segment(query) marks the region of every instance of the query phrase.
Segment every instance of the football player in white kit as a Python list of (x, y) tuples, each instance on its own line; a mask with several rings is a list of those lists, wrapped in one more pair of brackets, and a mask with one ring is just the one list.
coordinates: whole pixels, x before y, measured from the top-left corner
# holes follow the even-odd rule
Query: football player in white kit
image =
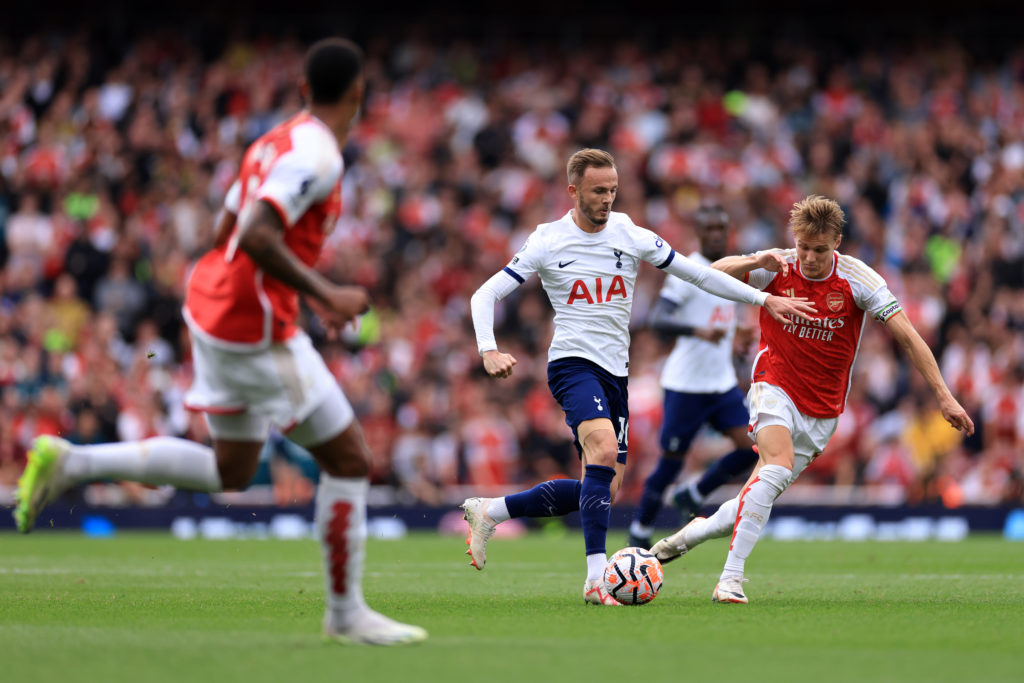
[(802, 299), (766, 295), (679, 255), (655, 233), (635, 225), (627, 215), (611, 211), (619, 184), (613, 157), (603, 150), (587, 149), (574, 153), (567, 164), (568, 192), (575, 206), (559, 220), (539, 225), (510, 263), (481, 286), (471, 299), (473, 322), (485, 370), (494, 378), (510, 377), (517, 360), (498, 349), (493, 330), (493, 305), (537, 272), (555, 311), (555, 329), (548, 356), (548, 383), (563, 409), (585, 469), (582, 481), (561, 479), (544, 482), (524, 492), (500, 498), (468, 498), (462, 505), (470, 530), (467, 542), (472, 565), (482, 571), (486, 562), (486, 544), (497, 524), (511, 518), (561, 516), (579, 509), (586, 547), (587, 576), (583, 592), (586, 604), (618, 605), (603, 589), (601, 579), (606, 563), (606, 538), (610, 509), (626, 464), (628, 433), (627, 380), (629, 352), (629, 322), (637, 271), (643, 260), (717, 295), (739, 302), (762, 305), (769, 315), (783, 321), (788, 315), (803, 319), (815, 313)]
[[(687, 520), (694, 516), (705, 496), (731, 479), (747, 472), (757, 461), (747, 430), (747, 411), (732, 362), (734, 337), (737, 323), (736, 304), (708, 293), (676, 277), (668, 276), (649, 317), (649, 325), (661, 335), (676, 337), (676, 343), (663, 368), (661, 382), (664, 392), (663, 422), (660, 437), (662, 457), (645, 482), (643, 494), (630, 528), (628, 545), (650, 549), (653, 523), (661, 507), (664, 490), (672, 484), (682, 469), (687, 450), (706, 422), (732, 441), (734, 448), (709, 468), (699, 480), (682, 487), (672, 496)], [(726, 256), (729, 218), (719, 205), (704, 205), (695, 214), (695, 226), (701, 249), (689, 255), (690, 260), (705, 265)]]
[(200, 259), (189, 277), (183, 314), (189, 327), (195, 372), (185, 407), (206, 413), (214, 448), (182, 439), (162, 436), (141, 441), (80, 446), (52, 436), (37, 437), (19, 485), (14, 515), (18, 529), (26, 534), (45, 505), (73, 485), (101, 478), (171, 485), (205, 492), (242, 488), (251, 480), (271, 424), (311, 452), (323, 469), (316, 497), (316, 527), (323, 551), (327, 603), (323, 623), (324, 635), (339, 642), (384, 645), (418, 642), (428, 637), (424, 629), (389, 619), (366, 606), (361, 585), (365, 551), (365, 513), (370, 453), (352, 408), (308, 336), (297, 325), (300, 292), (329, 328), (339, 329), (368, 308), (368, 294), (361, 288), (332, 284), (313, 268), (327, 233), (334, 227), (341, 207), (342, 147), (363, 100), (362, 51), (345, 39), (327, 39), (314, 44), (306, 54), (302, 91), (308, 107), (258, 138), (247, 151), (218, 229), (215, 246)]

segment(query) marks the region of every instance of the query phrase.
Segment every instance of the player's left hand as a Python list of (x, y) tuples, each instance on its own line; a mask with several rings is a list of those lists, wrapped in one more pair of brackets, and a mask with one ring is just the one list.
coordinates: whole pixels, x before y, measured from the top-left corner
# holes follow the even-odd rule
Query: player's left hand
[(774, 295), (769, 295), (763, 305), (766, 311), (778, 322), (785, 325), (793, 323), (785, 316), (791, 316), (802, 321), (810, 321), (817, 312), (815, 305), (806, 298), (798, 297), (782, 297)]
[(940, 401), (940, 409), (943, 416), (950, 425), (969, 436), (974, 435), (974, 424), (964, 408), (951, 396), (949, 396)]

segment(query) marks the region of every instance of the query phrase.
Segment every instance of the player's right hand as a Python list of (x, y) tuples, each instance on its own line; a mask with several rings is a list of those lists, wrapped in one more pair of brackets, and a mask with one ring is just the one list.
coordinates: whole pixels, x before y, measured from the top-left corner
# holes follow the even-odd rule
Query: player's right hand
[(782, 252), (775, 250), (771, 250), (757, 253), (756, 266), (772, 272), (778, 272), (784, 276), (788, 274), (789, 264), (782, 255)]
[(791, 316), (806, 322), (810, 322), (813, 316), (817, 311), (814, 305), (807, 298), (787, 297), (782, 297), (774, 295), (769, 295), (763, 305), (766, 311), (778, 322), (782, 324), (790, 324), (794, 322), (785, 316)]
[(496, 350), (485, 351), (482, 355), (484, 367), (490, 377), (503, 378), (511, 376), (513, 366), (517, 364), (517, 360), (510, 354), (500, 352)]
[(943, 416), (951, 426), (969, 436), (973, 435), (975, 430), (974, 424), (967, 412), (950, 394), (940, 400), (940, 408)]

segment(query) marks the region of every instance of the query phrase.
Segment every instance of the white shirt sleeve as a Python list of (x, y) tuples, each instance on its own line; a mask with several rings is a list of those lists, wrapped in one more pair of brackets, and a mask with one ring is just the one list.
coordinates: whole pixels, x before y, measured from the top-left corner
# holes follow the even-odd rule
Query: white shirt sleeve
[(761, 268), (758, 268), (747, 273), (747, 283), (756, 289), (763, 290), (771, 283), (778, 273)]
[(671, 246), (655, 233), (645, 228), (635, 226), (631, 227), (634, 237), (634, 244), (638, 251), (641, 259), (659, 268), (663, 268), (674, 258), (675, 253)]
[(313, 204), (326, 198), (333, 189), (342, 172), (342, 161), (335, 142), (320, 127), (308, 126), (298, 126), (292, 132), (293, 148), (276, 159), (254, 197), (271, 203), (279, 211), (286, 227), (291, 227)]
[(503, 270), (493, 276), (478, 289), (471, 299), (471, 312), (478, 345), (478, 353), (497, 349), (493, 328), (493, 314), (495, 302), (505, 297), (532, 275), (543, 267), (546, 251), (546, 245), (538, 227), (525, 242)]
[(493, 323), (494, 306), (497, 301), (502, 299), (519, 286), (520, 282), (506, 269), (497, 273), (484, 283), (473, 295), (470, 302), (472, 319), (477, 340), (478, 351), (481, 355), (486, 351), (497, 350), (497, 344), (494, 335)]
[(541, 225), (526, 240), (504, 269), (505, 272), (521, 284), (532, 275), (543, 268), (547, 258), (547, 248), (541, 232)]
[(850, 256), (842, 255), (846, 262), (847, 277), (856, 305), (871, 315), (877, 320), (884, 323), (903, 309), (899, 302), (889, 289), (884, 279), (872, 268), (860, 260)]
[[(779, 273), (761, 268), (756, 268), (747, 273), (746, 280), (747, 284), (757, 289), (762, 290), (768, 287)], [(755, 256), (768, 252), (776, 252), (782, 255), (789, 263), (791, 268), (795, 268), (795, 249), (788, 249), (773, 248), (754, 252)]]
[(241, 185), (240, 180), (236, 179), (230, 187), (225, 197), (224, 204), (224, 210), (237, 216), (240, 210), (241, 190)]
[(689, 282), (702, 289), (712, 294), (732, 301), (757, 305), (763, 305), (768, 296), (765, 292), (760, 291), (720, 271), (697, 263), (673, 251), (666, 264), (659, 266), (667, 272)]

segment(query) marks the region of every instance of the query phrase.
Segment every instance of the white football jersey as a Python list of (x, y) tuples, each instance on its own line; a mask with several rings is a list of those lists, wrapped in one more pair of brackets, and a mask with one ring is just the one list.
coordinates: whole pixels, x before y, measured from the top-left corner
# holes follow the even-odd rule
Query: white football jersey
[(553, 339), (549, 351), (548, 362), (567, 357), (581, 357), (592, 361), (616, 376), (628, 376), (629, 323), (637, 273), (642, 260), (662, 268), (673, 260), (674, 253), (671, 247), (652, 231), (635, 225), (626, 214), (612, 211), (603, 230), (588, 234), (576, 225), (570, 211), (558, 221), (539, 225), (503, 271), (520, 283), (537, 273), (555, 311)]
[[(723, 393), (738, 384), (732, 361), (732, 349), (736, 326), (736, 304), (706, 291), (673, 275), (667, 275), (659, 296), (677, 305), (670, 318), (673, 322), (698, 329), (723, 329), (727, 332), (716, 344), (690, 335), (679, 336), (672, 351), (665, 362), (661, 376), (661, 386), (672, 391), (692, 393)], [(697, 251), (687, 257), (697, 264), (710, 265), (710, 261)]]

